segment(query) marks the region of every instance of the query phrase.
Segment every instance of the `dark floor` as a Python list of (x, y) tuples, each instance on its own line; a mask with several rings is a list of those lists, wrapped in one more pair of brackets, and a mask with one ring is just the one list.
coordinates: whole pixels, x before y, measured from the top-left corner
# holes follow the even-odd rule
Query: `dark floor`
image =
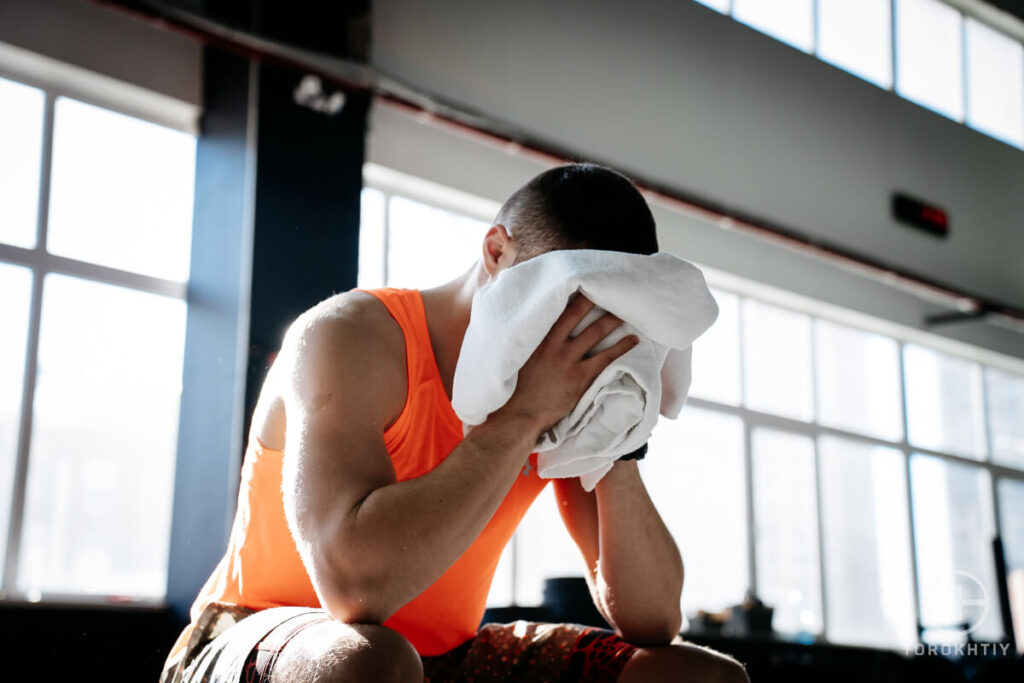
[[(0, 607), (0, 642), (4, 643), (8, 674), (19, 660), (38, 667), (32, 675), (2, 679), (7, 680), (43, 680), (156, 681), (164, 658), (182, 626), (167, 609), (95, 608), (26, 605)], [(954, 663), (937, 656), (906, 658), (896, 653), (857, 648), (775, 642), (767, 639), (741, 639), (685, 634), (686, 639), (729, 653), (745, 664), (753, 682), (771, 681), (843, 683), (847, 681), (895, 682), (900, 681), (1007, 683), (1024, 681), (1024, 660), (1017, 658), (980, 658)], [(555, 611), (520, 608), (488, 611), (485, 621), (508, 621), (520, 618), (538, 621), (586, 621), (573, 618), (557, 618)]]

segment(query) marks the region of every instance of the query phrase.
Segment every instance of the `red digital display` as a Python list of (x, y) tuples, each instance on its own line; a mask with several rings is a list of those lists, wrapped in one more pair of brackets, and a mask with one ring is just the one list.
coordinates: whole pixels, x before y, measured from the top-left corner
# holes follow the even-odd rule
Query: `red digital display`
[(894, 217), (899, 221), (938, 236), (944, 237), (948, 235), (949, 229), (949, 215), (945, 210), (920, 200), (901, 193), (897, 193), (893, 196), (892, 207)]

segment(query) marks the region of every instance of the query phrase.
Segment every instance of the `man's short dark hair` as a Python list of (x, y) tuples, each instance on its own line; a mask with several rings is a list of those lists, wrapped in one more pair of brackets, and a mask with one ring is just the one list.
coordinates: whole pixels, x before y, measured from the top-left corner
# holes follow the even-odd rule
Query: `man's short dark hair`
[(627, 177), (609, 168), (589, 163), (574, 163), (556, 167), (542, 173), (514, 192), (499, 210), (495, 223), (506, 226), (517, 247), (516, 264), (550, 250), (582, 248), (608, 250), (640, 254), (652, 254), (658, 251), (655, 222), (649, 207), (637, 188)]

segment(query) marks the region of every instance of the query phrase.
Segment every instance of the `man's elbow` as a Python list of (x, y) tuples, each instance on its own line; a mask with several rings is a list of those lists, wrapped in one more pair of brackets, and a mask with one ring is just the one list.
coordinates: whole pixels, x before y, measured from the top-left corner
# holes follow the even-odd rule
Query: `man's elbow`
[(350, 576), (335, 576), (334, 578), (322, 581), (319, 590), (322, 606), (333, 618), (343, 623), (382, 624), (390, 618), (399, 608), (386, 598), (386, 593), (379, 588), (379, 583), (365, 580), (355, 580)]
[(625, 622), (616, 624), (616, 631), (620, 638), (636, 645), (645, 646), (653, 646), (669, 644), (677, 637), (682, 627), (682, 619), (681, 612), (677, 609), (659, 618), (651, 617), (633, 622)]
[(401, 607), (387, 597), (394, 592), (386, 590), (387, 581), (383, 573), (367, 566), (342, 561), (322, 555), (313, 559), (313, 569), (311, 573), (323, 608), (335, 619), (344, 623), (382, 624)]

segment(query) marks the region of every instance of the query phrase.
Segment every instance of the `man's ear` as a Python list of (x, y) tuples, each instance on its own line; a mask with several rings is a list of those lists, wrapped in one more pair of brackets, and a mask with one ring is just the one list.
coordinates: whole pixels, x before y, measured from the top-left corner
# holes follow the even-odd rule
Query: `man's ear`
[(516, 247), (505, 226), (500, 224), (494, 224), (485, 234), (482, 246), (482, 257), (483, 265), (488, 274), (493, 277), (501, 270), (510, 266), (515, 262), (516, 254)]

